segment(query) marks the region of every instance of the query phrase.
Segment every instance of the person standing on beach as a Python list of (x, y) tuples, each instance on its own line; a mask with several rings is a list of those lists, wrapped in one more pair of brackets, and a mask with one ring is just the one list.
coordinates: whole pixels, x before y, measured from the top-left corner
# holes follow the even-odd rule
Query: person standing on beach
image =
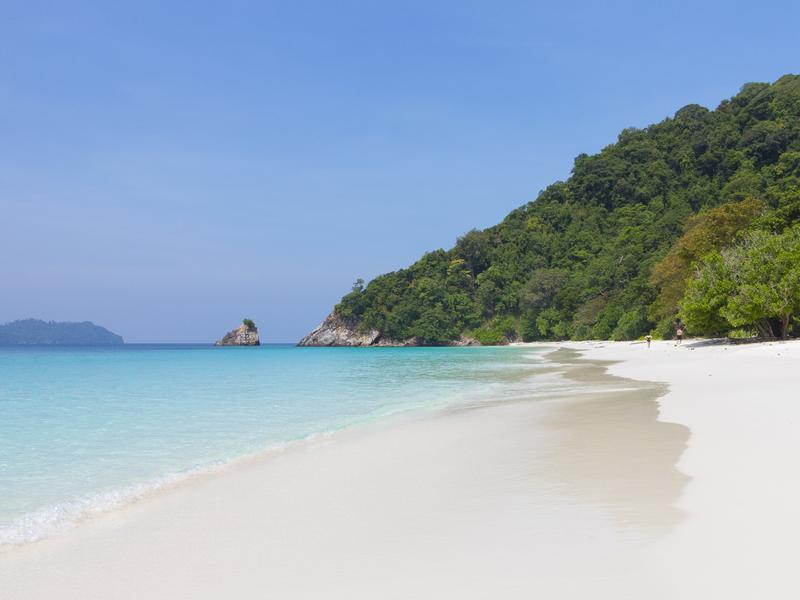
[(676, 331), (676, 345), (680, 345), (682, 342), (684, 332), (683, 327), (682, 325), (679, 325)]
[(652, 338), (653, 337), (649, 334), (645, 336), (645, 342), (646, 340), (647, 348), (649, 349), (651, 345)]

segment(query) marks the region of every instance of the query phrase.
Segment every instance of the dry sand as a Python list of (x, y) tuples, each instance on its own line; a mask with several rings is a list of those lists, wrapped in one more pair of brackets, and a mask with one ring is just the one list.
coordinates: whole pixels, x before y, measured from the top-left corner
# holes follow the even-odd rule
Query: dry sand
[(794, 394), (800, 360), (800, 344), (682, 348), (658, 342), (649, 350), (638, 344), (565, 344), (549, 357), (559, 366), (541, 370), (537, 380), (560, 379), (560, 393), (433, 413), (339, 434), (274, 456), (248, 460), (217, 473), (197, 478), (125, 508), (87, 521), (64, 535), (0, 554), (0, 597), (7, 599), (50, 598), (534, 598), (792, 598), (799, 588), (791, 571), (800, 491), (793, 474), (800, 443)]
[(637, 580), (657, 584), (649, 598), (689, 599), (800, 598), (800, 581), (796, 557), (800, 535), (800, 375), (800, 341), (737, 345), (698, 341), (676, 346), (671, 342), (654, 342), (649, 351), (643, 343), (571, 343), (564, 346), (579, 349), (586, 358), (615, 361), (609, 371), (620, 376), (668, 382), (670, 392), (661, 399), (660, 420), (684, 424), (692, 430), (689, 445), (676, 466), (691, 479), (676, 506), (687, 516), (636, 560)]

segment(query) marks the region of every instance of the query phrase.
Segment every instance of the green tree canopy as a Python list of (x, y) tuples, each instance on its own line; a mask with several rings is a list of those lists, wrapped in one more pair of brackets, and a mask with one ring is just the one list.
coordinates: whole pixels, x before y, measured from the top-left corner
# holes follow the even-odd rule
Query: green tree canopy
[(794, 320), (800, 315), (800, 226), (796, 226), (780, 234), (758, 231), (747, 234), (740, 244), (710, 255), (689, 284), (681, 308), (681, 314), (690, 329), (702, 333), (722, 333), (735, 327), (755, 328), (761, 337), (772, 338), (777, 334), (784, 339), (788, 337)]
[(736, 234), (746, 227), (759, 215), (764, 212), (765, 204), (759, 200), (750, 198), (737, 202), (727, 203), (694, 216), (688, 220), (685, 232), (675, 243), (665, 257), (655, 264), (649, 281), (660, 290), (658, 296), (650, 308), (650, 316), (655, 320), (672, 316), (677, 313), (679, 302), (684, 294), (687, 280), (692, 274), (691, 267), (712, 251), (721, 249), (735, 241)]
[(358, 282), (334, 309), (340, 317), (360, 330), (378, 330), (385, 338), (400, 340), (416, 339), (424, 343), (446, 343), (469, 331), (484, 331), (486, 340), (573, 338), (634, 339), (672, 319), (694, 265), (707, 254), (733, 243), (740, 231), (761, 230), (779, 233), (800, 221), (800, 76), (786, 75), (774, 83), (750, 83), (712, 111), (697, 105), (686, 106), (664, 121), (642, 129), (623, 129), (616, 142), (594, 155), (578, 155), (569, 178), (544, 188), (535, 200), (514, 210), (495, 226), (466, 233), (452, 249), (429, 252), (409, 267), (376, 277), (364, 287)]

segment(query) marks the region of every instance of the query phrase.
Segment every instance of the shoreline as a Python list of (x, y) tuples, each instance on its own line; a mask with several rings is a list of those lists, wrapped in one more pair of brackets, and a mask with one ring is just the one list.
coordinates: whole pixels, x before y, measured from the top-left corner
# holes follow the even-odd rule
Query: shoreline
[[(155, 497), (208, 477), (224, 476), (227, 471), (255, 461), (269, 461), (284, 453), (303, 451), (342, 437), (364, 434), (377, 434), (380, 430), (456, 412), (495, 405), (499, 402), (519, 401), (519, 395), (499, 400), (487, 398), (480, 400), (449, 400), (423, 407), (403, 408), (373, 416), (368, 416), (337, 429), (315, 432), (300, 438), (273, 443), (259, 450), (176, 472), (166, 473), (155, 478), (130, 484), (123, 487), (76, 498), (26, 514), (22, 519), (0, 528), (0, 555), (62, 535), (92, 520), (134, 504), (146, 502)], [(557, 363), (544, 368), (532, 360), (530, 370), (543, 375), (548, 374), (563, 375), (566, 364)], [(540, 385), (545, 390), (537, 390), (535, 395), (551, 398), (577, 395), (577, 390), (558, 390)], [(19, 527), (28, 529), (28, 538), (20, 539)], [(543, 359), (553, 351), (544, 350), (538, 358)], [(497, 387), (505, 384), (493, 382), (489, 385)], [(51, 513), (58, 514), (59, 521), (52, 518)], [(540, 345), (531, 344), (527, 346), (543, 349)], [(523, 377), (527, 380), (533, 376), (530, 372)], [(555, 362), (547, 358), (546, 363)], [(533, 393), (524, 397), (534, 397)]]
[[(331, 436), (321, 444), (303, 445), (268, 459), (256, 459), (186, 483), (89, 520), (61, 535), (19, 548), (0, 557), (0, 586), (16, 598), (101, 597), (112, 585), (115, 598), (207, 597), (260, 595), (266, 590), (284, 597), (330, 596), (339, 597), (410, 597), (423, 585), (431, 594), (481, 598), (499, 589), (505, 597), (526, 596), (531, 583), (526, 576), (532, 559), (543, 566), (537, 580), (555, 590), (573, 567), (552, 549), (567, 542), (587, 571), (587, 591), (601, 580), (611, 563), (596, 560), (596, 554), (612, 548), (615, 555), (637, 551), (666, 527), (646, 512), (630, 517), (631, 494), (604, 496), (608, 474), (588, 478), (582, 458), (586, 450), (568, 434), (583, 428), (577, 439), (611, 440), (626, 427), (596, 428), (596, 416), (588, 412), (575, 428), (557, 418), (564, 403), (579, 411), (627, 393), (654, 407), (653, 390), (626, 380), (620, 391), (620, 381), (590, 367), (585, 376), (599, 389), (527, 399), (511, 398), (439, 409), (422, 418), (401, 419)], [(558, 380), (562, 371), (586, 372), (586, 365), (568, 364), (542, 361), (539, 381)], [(638, 414), (650, 426), (661, 429), (652, 414)], [(663, 508), (670, 506), (673, 496), (660, 496)], [(312, 565), (313, 578), (299, 575)], [(397, 593), (382, 586), (390, 580)], [(114, 573), (113, 581), (100, 573)]]
[[(205, 478), (223, 475), (228, 470), (250, 461), (267, 460), (298, 447), (323, 442), (325, 438), (366, 425), (356, 424), (337, 430), (313, 433), (303, 438), (272, 444), (259, 451), (242, 455), (178, 472), (167, 473), (155, 478), (123, 487), (76, 498), (54, 506), (45, 507), (27, 514), (5, 527), (11, 532), (6, 534), (0, 526), (0, 557), (16, 550), (66, 534), (85, 523), (116, 511), (123, 510), (128, 506), (147, 502), (153, 498)], [(20, 539), (17, 529), (23, 527), (27, 522), (38, 523), (37, 533), (30, 533), (29, 539)], [(59, 520), (51, 519), (50, 513), (58, 513)]]
[(662, 399), (659, 419), (688, 425), (693, 434), (676, 467), (691, 478), (676, 505), (687, 517), (631, 565), (643, 579), (662, 582), (660, 588), (648, 597), (669, 599), (750, 598), (781, 598), (797, 596), (800, 590), (795, 574), (794, 560), (797, 537), (800, 533), (800, 484), (794, 476), (800, 451), (800, 407), (795, 392), (800, 364), (800, 340), (739, 344), (716, 340), (690, 340), (677, 347), (674, 342), (654, 341), (651, 349), (640, 343), (588, 342), (568, 342), (558, 345), (581, 351), (587, 358), (612, 361), (609, 373), (639, 380), (653, 379), (669, 383), (669, 394)]
[(550, 598), (648, 598), (665, 599), (782, 597), (797, 586), (793, 578), (793, 549), (800, 522), (794, 510), (800, 500), (800, 485), (793, 480), (794, 457), (800, 455), (800, 409), (787, 393), (800, 362), (800, 341), (731, 346), (695, 341), (680, 346), (655, 341), (652, 348), (624, 342), (548, 343), (538, 380), (574, 377), (583, 386), (579, 393), (553, 393), (508, 399), (438, 410), (422, 418), (379, 423), (209, 475), (92, 519), (66, 533), (0, 555), (0, 586), (13, 598), (86, 598), (261, 597), (270, 591), (280, 597), (405, 598), (411, 597), (526, 598), (535, 592)]
[[(454, 393), (449, 397), (442, 397), (424, 404), (377, 408), (373, 412), (356, 416), (333, 428), (311, 432), (301, 437), (275, 441), (255, 450), (161, 474), (144, 480), (127, 483), (116, 488), (103, 490), (76, 497), (26, 513), (21, 518), (0, 526), (0, 556), (26, 546), (62, 535), (87, 522), (111, 512), (124, 509), (128, 505), (146, 502), (152, 498), (206, 477), (216, 476), (249, 461), (269, 460), (283, 453), (295, 451), (363, 430), (427, 418), (438, 411), (446, 411), (452, 406), (470, 405), (490, 394), (465, 393)], [(531, 377), (533, 370), (539, 370), (540, 353), (527, 354), (527, 372), (518, 367), (519, 373), (509, 380), (498, 372), (493, 379), (483, 384), (488, 388), (509, 388), (509, 382), (524, 381)]]

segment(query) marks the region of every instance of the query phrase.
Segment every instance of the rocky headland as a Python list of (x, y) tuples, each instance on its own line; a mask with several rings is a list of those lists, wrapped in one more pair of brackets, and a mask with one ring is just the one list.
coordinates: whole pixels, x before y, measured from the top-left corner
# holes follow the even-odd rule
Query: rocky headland
[[(313, 330), (298, 342), (298, 346), (318, 346), (363, 347), (371, 346), (376, 347), (395, 347), (418, 346), (424, 345), (415, 338), (403, 340), (396, 340), (384, 337), (377, 330), (359, 331), (355, 325), (343, 319), (333, 311)], [(476, 339), (463, 336), (447, 345), (456, 346), (462, 346), (481, 345)]]

